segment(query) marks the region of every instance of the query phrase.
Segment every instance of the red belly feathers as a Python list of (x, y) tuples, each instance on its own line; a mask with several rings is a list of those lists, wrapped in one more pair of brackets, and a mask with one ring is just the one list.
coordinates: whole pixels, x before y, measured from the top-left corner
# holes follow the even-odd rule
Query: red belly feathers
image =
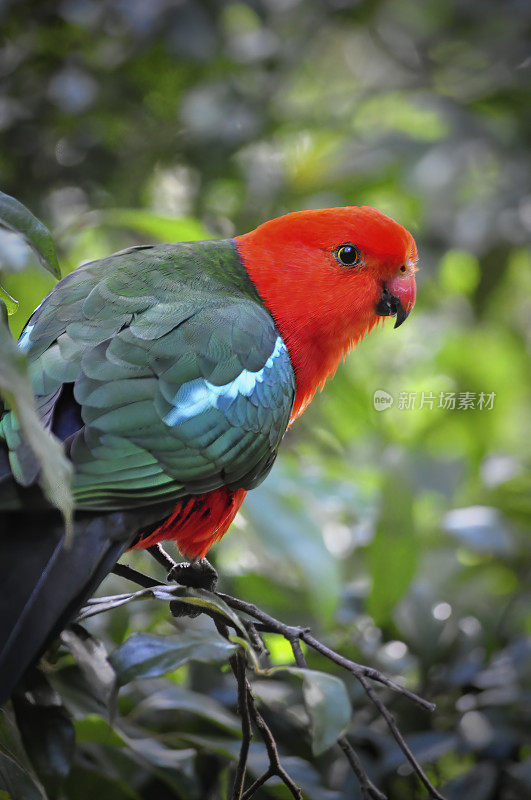
[(184, 498), (178, 502), (170, 516), (155, 530), (139, 540), (132, 549), (150, 547), (164, 540), (171, 540), (175, 542), (181, 554), (187, 558), (204, 557), (212, 545), (218, 541), (226, 533), (242, 503), (246, 493), (244, 489), (232, 491), (225, 487), (204, 494)]

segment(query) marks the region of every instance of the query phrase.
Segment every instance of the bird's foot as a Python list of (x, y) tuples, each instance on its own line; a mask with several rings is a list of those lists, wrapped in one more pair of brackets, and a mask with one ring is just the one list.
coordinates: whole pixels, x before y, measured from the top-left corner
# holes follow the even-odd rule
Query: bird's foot
[[(173, 580), (183, 586), (190, 588), (201, 588), (210, 591), (214, 591), (218, 578), (218, 574), (212, 565), (204, 558), (188, 562), (182, 562), (175, 565), (170, 571), (168, 575), (168, 580)], [(195, 607), (182, 601), (176, 600), (170, 603), (170, 611), (174, 617), (182, 617), (186, 616), (192, 618), (199, 616), (202, 612), (201, 607)]]
[(168, 580), (172, 580), (184, 586), (191, 588), (201, 588), (210, 591), (214, 591), (216, 587), (218, 579), (218, 573), (205, 557), (189, 562), (182, 562), (175, 565), (170, 571), (168, 575)]

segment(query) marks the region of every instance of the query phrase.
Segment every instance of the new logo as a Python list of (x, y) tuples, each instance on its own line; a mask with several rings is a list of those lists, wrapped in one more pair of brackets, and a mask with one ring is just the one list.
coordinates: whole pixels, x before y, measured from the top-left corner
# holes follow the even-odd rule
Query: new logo
[(393, 396), (387, 392), (383, 390), (375, 390), (373, 397), (373, 406), (376, 411), (382, 411), (392, 407), (394, 402)]

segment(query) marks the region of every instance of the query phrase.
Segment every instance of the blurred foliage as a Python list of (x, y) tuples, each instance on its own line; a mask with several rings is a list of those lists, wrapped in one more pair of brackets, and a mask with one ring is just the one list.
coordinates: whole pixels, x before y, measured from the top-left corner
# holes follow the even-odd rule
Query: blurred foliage
[[(7, 316), (16, 312), (18, 304), (0, 285), (0, 415), (5, 403), (16, 412), (19, 424), (24, 434), (32, 444), (32, 448), (37, 460), (40, 473), (39, 482), (50, 501), (62, 512), (67, 534), (71, 536), (74, 506), (71, 488), (72, 466), (64, 454), (62, 444), (45, 429), (38, 416), (32, 388), (26, 374), (26, 359), (19, 350), (9, 330)], [(24, 205), (14, 198), (0, 192), (0, 225), (18, 235), (33, 251), (43, 267), (57, 277), (61, 278), (56, 252), (50, 232)]]
[[(399, 675), (439, 705), (433, 716), (391, 697), (392, 710), (411, 747), (449, 800), (517, 800), (531, 795), (531, 768), (526, 705), (529, 699), (529, 549), (526, 538), (531, 518), (529, 321), (531, 317), (531, 207), (529, 5), (523, 2), (412, 0), (256, 0), (252, 3), (91, 0), (8, 2), (0, 2), (0, 174), (2, 186), (46, 220), (54, 231), (64, 275), (81, 262), (138, 242), (232, 235), (287, 210), (349, 204), (374, 204), (412, 229), (420, 248), (419, 302), (401, 330), (379, 329), (364, 341), (286, 437), (280, 459), (264, 485), (250, 494), (230, 534), (212, 551), (225, 588), (289, 622), (309, 625), (344, 655)], [(225, 798), (238, 748), (235, 684), (217, 663), (187, 662), (166, 676), (130, 681), (118, 693), (118, 712), (110, 716), (113, 693), (87, 672), (79, 646), (73, 658), (63, 649), (55, 653), (50, 687), (41, 687), (41, 737), (21, 736), (7, 715), (0, 719), (0, 797), (133, 798)], [(253, 681), (264, 715), (276, 734), (286, 765), (311, 800), (361, 797), (339, 750), (313, 756), (301, 683), (282, 672)], [(354, 709), (348, 733), (375, 782), (397, 800), (423, 796), (390, 735), (354, 681), (345, 681)], [(111, 652), (130, 636), (211, 631), (206, 621), (171, 623), (166, 606), (146, 599), (99, 616), (86, 625)], [(12, 321), (15, 333), (53, 284), (19, 237), (1, 230), (2, 284), (21, 304)], [(271, 635), (267, 640), (275, 664), (290, 663), (290, 649)], [(262, 744), (251, 745), (251, 773), (257, 776), (267, 762)], [(376, 411), (372, 399), (376, 389), (392, 394), (394, 406)], [(129, 562), (163, 577), (144, 554), (133, 554)], [(286, 796), (273, 782), (258, 793), (260, 799)], [(123, 592), (125, 582), (109, 576), (101, 591)], [(459, 408), (459, 393), (475, 393), (474, 408)], [(330, 670), (320, 657), (308, 653), (310, 668)], [(492, 409), (477, 407), (481, 392), (494, 396)], [(439, 402), (456, 392), (455, 410)]]

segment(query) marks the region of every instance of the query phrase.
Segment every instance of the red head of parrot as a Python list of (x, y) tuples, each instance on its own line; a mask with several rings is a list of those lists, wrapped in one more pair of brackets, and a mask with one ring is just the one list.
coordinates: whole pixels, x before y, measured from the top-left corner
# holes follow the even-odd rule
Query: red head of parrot
[(415, 302), (416, 289), (414, 276), (417, 252), (413, 237), (404, 227), (376, 209), (368, 207), (342, 207), (329, 209), (294, 212), (265, 223), (249, 233), (235, 238), (243, 264), (254, 283), (265, 305), (271, 313), (286, 344), (296, 375), (297, 391), (292, 420), (303, 411), (316, 391), (335, 370), (340, 360), (382, 317), (396, 315), (395, 328), (406, 319)]

